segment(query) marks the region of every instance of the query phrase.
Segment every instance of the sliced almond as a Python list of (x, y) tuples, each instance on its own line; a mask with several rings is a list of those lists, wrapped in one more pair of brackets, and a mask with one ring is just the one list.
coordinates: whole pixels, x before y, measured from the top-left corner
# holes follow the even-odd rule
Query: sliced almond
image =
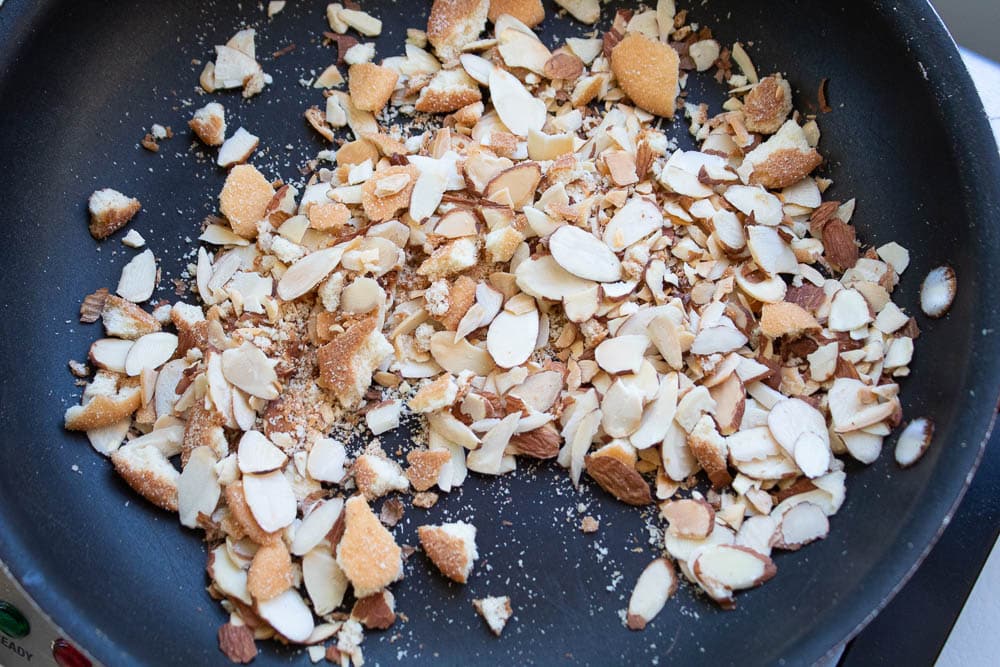
[(282, 276), (278, 282), (277, 289), (278, 296), (284, 300), (291, 301), (309, 292), (321, 282), (338, 266), (348, 245), (342, 244), (333, 247), (315, 251), (294, 263)]
[(923, 455), (931, 443), (934, 431), (934, 423), (928, 418), (917, 418), (910, 422), (899, 435), (895, 449), (895, 458), (898, 464), (903, 467), (908, 467), (916, 463)]
[(797, 550), (809, 543), (826, 537), (829, 531), (829, 521), (826, 515), (820, 507), (810, 502), (802, 502), (792, 507), (782, 514), (772, 539), (772, 545), (777, 548), (787, 550)]
[(273, 627), (277, 632), (290, 641), (298, 643), (305, 643), (315, 628), (312, 613), (296, 590), (290, 588), (276, 597), (258, 603), (256, 610), (260, 617)]
[(261, 350), (249, 342), (245, 342), (238, 348), (229, 349), (222, 353), (222, 371), (227, 381), (249, 394), (267, 400), (275, 400), (279, 395), (279, 386), (274, 365)]
[(126, 360), (130, 350), (134, 343), (133, 341), (114, 338), (103, 338), (97, 340), (91, 345), (88, 356), (91, 363), (99, 368), (119, 373), (125, 373)]
[(769, 558), (749, 548), (733, 545), (714, 545), (701, 550), (694, 559), (691, 569), (695, 576), (709, 594), (723, 607), (733, 607), (731, 596), (733, 591), (756, 587), (776, 575), (776, 568)]
[(130, 262), (123, 267), (121, 275), (116, 291), (119, 296), (134, 303), (138, 303), (148, 300), (153, 293), (157, 280), (157, 270), (155, 258), (151, 250), (147, 249), (133, 258)]
[(279, 471), (259, 475), (243, 475), (243, 485), (246, 501), (254, 518), (264, 531), (273, 532), (281, 529), (292, 523), (296, 516), (297, 504), (292, 488), (284, 474)]
[(177, 483), (178, 505), (178, 513), (181, 524), (190, 528), (199, 528), (199, 515), (211, 516), (215, 509), (221, 494), (221, 489), (216, 472), (217, 457), (210, 447), (200, 446), (192, 450), (183, 471), (180, 475)]
[(665, 558), (657, 558), (646, 566), (637, 581), (630, 598), (627, 611), (627, 626), (633, 630), (641, 630), (656, 617), (671, 596), (675, 593), (678, 586), (678, 582), (675, 570), (671, 562)]
[(239, 469), (244, 473), (262, 473), (269, 472), (282, 468), (288, 459), (286, 455), (260, 432), (251, 430), (244, 433), (239, 442), (237, 456)]
[(303, 519), (296, 531), (289, 551), (294, 555), (303, 556), (309, 553), (327, 537), (342, 513), (344, 502), (342, 498), (333, 498), (316, 504), (309, 513)]
[(176, 335), (165, 332), (156, 332), (141, 336), (129, 349), (125, 360), (124, 369), (128, 376), (138, 376), (144, 369), (157, 369), (172, 357), (177, 348), (178, 340)]
[(487, 349), (492, 357), (496, 364), (504, 368), (512, 368), (521, 364), (528, 360), (535, 347), (539, 330), (539, 316), (537, 311), (533, 309), (525, 313), (516, 315), (504, 310), (496, 316), (490, 325), (487, 337)]
[(233, 135), (224, 141), (219, 150), (217, 158), (217, 164), (225, 168), (246, 162), (257, 147), (260, 139), (240, 126)]
[(945, 315), (950, 308), (957, 292), (957, 280), (954, 270), (948, 266), (941, 266), (930, 271), (921, 285), (920, 298), (921, 309), (928, 317), (939, 318)]
[(752, 225), (747, 228), (747, 245), (754, 259), (760, 267), (770, 275), (776, 275), (780, 273), (798, 273), (798, 262), (792, 249), (781, 237), (775, 229), (759, 225)]
[(647, 505), (653, 501), (649, 486), (639, 473), (632, 467), (611, 456), (587, 456), (585, 461), (587, 473), (606, 491), (624, 503), (637, 506)]
[(515, 210), (520, 210), (532, 203), (536, 189), (541, 179), (541, 170), (538, 164), (533, 162), (523, 162), (497, 174), (487, 185), (484, 194), (489, 200), (498, 201), (499, 193), (506, 191), (507, 195), (512, 203)]
[(611, 219), (604, 231), (603, 240), (613, 251), (621, 251), (654, 232), (662, 227), (664, 219), (662, 214), (654, 203), (641, 197), (633, 197)]
[(467, 455), (466, 462), (469, 470), (485, 474), (496, 475), (501, 473), (504, 451), (514, 434), (520, 417), (517, 413), (513, 413), (503, 419), (489, 430), (483, 437), (481, 446)]
[(464, 339), (456, 340), (450, 332), (442, 331), (434, 334), (431, 339), (430, 346), (430, 351), (433, 358), (442, 368), (456, 375), (468, 370), (480, 376), (487, 376), (495, 367), (494, 359), (489, 351), (473, 345)]
[(602, 426), (608, 435), (618, 438), (627, 438), (639, 429), (643, 414), (643, 396), (637, 388), (630, 384), (619, 379), (612, 384), (605, 394), (601, 404), (601, 408), (603, 415)]
[(599, 282), (612, 282), (622, 279), (621, 263), (606, 243), (603, 242), (588, 232), (572, 225), (562, 225), (549, 237), (549, 249), (553, 257), (562, 268), (578, 277)]
[(625, 373), (637, 373), (642, 363), (645, 351), (649, 345), (649, 339), (643, 335), (624, 335), (608, 339), (599, 344), (595, 350), (595, 359), (602, 369), (613, 375)]
[(530, 130), (541, 131), (546, 119), (546, 108), (544, 102), (530, 94), (515, 76), (495, 66), (489, 73), (489, 83), (490, 95), (497, 113), (505, 126), (512, 132), (521, 137), (527, 137)]

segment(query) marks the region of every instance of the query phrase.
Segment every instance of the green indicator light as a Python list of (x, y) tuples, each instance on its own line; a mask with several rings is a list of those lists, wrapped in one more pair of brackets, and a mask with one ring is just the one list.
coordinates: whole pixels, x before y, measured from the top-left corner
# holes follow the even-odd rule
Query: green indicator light
[(14, 639), (19, 639), (27, 636), (30, 632), (30, 624), (23, 614), (15, 607), (6, 601), (0, 600), (0, 632), (5, 634)]

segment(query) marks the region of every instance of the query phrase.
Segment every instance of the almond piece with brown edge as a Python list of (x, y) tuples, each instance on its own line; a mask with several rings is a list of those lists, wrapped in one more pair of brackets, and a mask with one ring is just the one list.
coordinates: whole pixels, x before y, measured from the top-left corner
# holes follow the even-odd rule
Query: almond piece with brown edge
[(248, 664), (256, 658), (258, 652), (254, 640), (254, 633), (247, 625), (236, 626), (229, 622), (219, 628), (218, 635), (219, 649), (231, 662), (239, 664)]
[(557, 456), (562, 443), (562, 439), (557, 429), (551, 423), (524, 433), (516, 434), (512, 437), (508, 445), (507, 451), (512, 454), (526, 456), (539, 459), (551, 459)]
[(588, 474), (606, 491), (619, 500), (629, 505), (640, 506), (652, 503), (652, 497), (649, 486), (640, 474), (633, 468), (610, 456), (585, 456), (585, 468)]
[(747, 547), (722, 544), (717, 544), (700, 549), (694, 554), (691, 570), (698, 582), (717, 603), (724, 608), (733, 608), (732, 592), (758, 586), (773, 577), (777, 570), (771, 559)]
[(498, 637), (502, 634), (507, 622), (513, 614), (509, 596), (492, 596), (473, 600), (473, 604), (476, 610), (483, 618), (492, 632)]
[(705, 539), (712, 533), (715, 522), (715, 513), (711, 505), (703, 499), (690, 498), (670, 501), (662, 504), (660, 510), (661, 514), (669, 523), (668, 530), (673, 536), (689, 539)]
[(336, 561), (353, 586), (355, 595), (361, 598), (378, 592), (393, 582), (401, 578), (403, 574), (401, 552), (393, 537), (374, 514), (363, 496), (354, 496), (345, 503), (343, 514), (346, 528), (336, 550)]
[(390, 99), (399, 77), (397, 73), (391, 69), (370, 63), (359, 63), (350, 66), (348, 73), (350, 95), (355, 106), (361, 110), (375, 112), (380, 111)]
[(506, 190), (515, 210), (520, 211), (523, 207), (531, 204), (534, 198), (535, 191), (541, 179), (541, 168), (536, 162), (523, 162), (503, 171), (488, 182), (483, 196), (492, 201), (498, 201), (497, 197), (501, 191)]
[(474, 562), (478, 557), (475, 541), (476, 527), (463, 521), (438, 525), (418, 526), (418, 533), (421, 545), (428, 557), (443, 575), (458, 583), (466, 583)]
[(643, 630), (655, 617), (662, 609), (666, 602), (677, 591), (678, 583), (675, 569), (672, 563), (666, 558), (657, 558), (648, 564), (641, 573), (632, 592), (628, 605), (626, 618), (627, 626), (632, 630)]
[(790, 508), (781, 515), (777, 528), (771, 540), (771, 545), (775, 548), (794, 551), (816, 540), (825, 538), (829, 531), (829, 521), (825, 512), (816, 504), (807, 501), (798, 503)]
[(727, 467), (727, 445), (725, 440), (717, 431), (712, 417), (704, 414), (699, 420), (689, 435), (687, 441), (688, 447), (708, 476), (714, 489), (721, 490), (733, 481)]
[(675, 50), (668, 45), (651, 39), (639, 32), (630, 32), (613, 49), (611, 55), (611, 68), (622, 89), (637, 106), (656, 115), (673, 118), (675, 111), (675, 103), (678, 92), (679, 56)]

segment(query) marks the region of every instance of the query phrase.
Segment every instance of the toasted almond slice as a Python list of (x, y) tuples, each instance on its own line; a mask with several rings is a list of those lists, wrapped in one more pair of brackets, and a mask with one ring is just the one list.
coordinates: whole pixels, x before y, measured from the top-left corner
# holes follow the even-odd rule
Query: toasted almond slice
[(367, 425), (372, 432), (376, 436), (394, 429), (399, 426), (402, 407), (402, 402), (398, 400), (390, 400), (378, 405), (377, 405), (366, 413), (365, 418)]
[(504, 456), (504, 451), (515, 432), (520, 417), (518, 413), (512, 413), (493, 426), (483, 437), (481, 446), (467, 455), (466, 462), (468, 469), (483, 474), (497, 475), (502, 473), (502, 460)]
[(243, 486), (247, 504), (260, 527), (267, 532), (273, 532), (281, 529), (292, 523), (296, 516), (297, 504), (292, 488), (284, 474), (280, 470), (262, 475), (250, 474), (243, 476)]
[(660, 511), (662, 516), (669, 522), (668, 529), (675, 536), (688, 539), (706, 539), (712, 532), (715, 525), (715, 513), (711, 505), (706, 500), (695, 498), (670, 501), (661, 505)]
[(638, 449), (645, 449), (663, 441), (672, 424), (677, 405), (678, 382), (676, 373), (670, 373), (664, 377), (659, 386), (656, 395), (651, 403), (645, 407), (639, 428), (629, 436), (631, 444)]
[(510, 68), (524, 68), (540, 75), (545, 75), (546, 64), (553, 55), (533, 33), (527, 33), (514, 28), (505, 28), (497, 31), (498, 44), (497, 49), (506, 65)]
[(217, 164), (222, 167), (227, 168), (233, 165), (246, 162), (259, 144), (259, 138), (240, 126), (234, 134), (223, 142), (217, 155)]
[(603, 240), (613, 251), (621, 251), (647, 236), (662, 227), (664, 219), (662, 214), (656, 204), (641, 197), (633, 197), (611, 219), (604, 231)]
[(493, 201), (498, 201), (498, 196), (502, 191), (506, 191), (515, 210), (519, 211), (533, 202), (536, 189), (541, 179), (541, 168), (536, 162), (522, 162), (499, 173), (487, 184), (484, 193), (487, 198)]
[(549, 249), (553, 257), (562, 268), (579, 277), (600, 282), (612, 282), (622, 279), (621, 262), (606, 244), (588, 232), (572, 225), (562, 225), (549, 237)]
[(88, 356), (91, 363), (98, 368), (120, 373), (125, 373), (126, 360), (129, 352), (134, 343), (133, 341), (114, 338), (103, 338), (95, 341), (91, 345)]
[(562, 134), (548, 134), (535, 130), (529, 130), (527, 138), (527, 146), (529, 158), (533, 160), (553, 160), (574, 150), (574, 136), (568, 133)]
[(593, 455), (585, 457), (586, 472), (606, 491), (624, 503), (636, 506), (643, 506), (652, 502), (652, 497), (649, 486), (640, 474), (632, 467), (612, 456), (603, 456)]
[(644, 353), (650, 342), (646, 335), (625, 335), (607, 339), (600, 343), (595, 350), (595, 358), (600, 367), (610, 374), (615, 375), (625, 373), (638, 373), (643, 360)]
[(740, 331), (734, 327), (726, 325), (715, 325), (701, 330), (697, 335), (691, 345), (690, 352), (697, 355), (707, 355), (731, 352), (739, 349), (747, 343), (747, 337)]
[(690, 44), (688, 53), (695, 65), (697, 71), (702, 72), (711, 68), (720, 55), (720, 45), (715, 39), (705, 39)]
[(521, 137), (527, 137), (530, 130), (541, 131), (547, 116), (545, 103), (540, 99), (530, 94), (516, 77), (500, 68), (494, 67), (489, 73), (489, 83), (490, 95), (496, 111), (504, 125), (512, 132)]
[(314, 623), (312, 613), (299, 594), (295, 589), (289, 588), (279, 595), (266, 601), (258, 602), (256, 609), (257, 613), (281, 635), (291, 642), (302, 643), (306, 642), (314, 630)]
[[(798, 398), (791, 398), (777, 403), (768, 414), (767, 420), (770, 431), (775, 440), (790, 456), (794, 456), (796, 444), (804, 433), (809, 433), (816, 436), (829, 452), (829, 436), (825, 418), (815, 407)], [(809, 476), (814, 477), (826, 472), (826, 465), (821, 472)], [(829, 453), (827, 459), (825, 463), (829, 464)]]
[(515, 272), (517, 286), (525, 292), (537, 298), (544, 298), (554, 300), (559, 300), (590, 288), (594, 284), (568, 272), (559, 265), (553, 257), (547, 255), (536, 260), (530, 259), (520, 262)]
[(131, 417), (127, 417), (119, 421), (108, 426), (96, 428), (86, 431), (87, 438), (93, 448), (99, 453), (105, 456), (109, 456), (120, 447), (122, 443), (125, 439), (132, 425), (132, 421)]
[(895, 458), (898, 464), (903, 467), (908, 467), (916, 463), (923, 455), (931, 443), (934, 431), (934, 423), (929, 419), (921, 417), (910, 422), (899, 436), (895, 449)]
[(549, 410), (558, 398), (563, 385), (562, 375), (556, 371), (542, 371), (531, 375), (522, 383), (508, 392), (512, 396), (519, 399), (528, 407), (538, 412), (545, 412)]
[(147, 249), (133, 258), (130, 262), (123, 267), (121, 275), (116, 291), (119, 296), (135, 303), (146, 301), (151, 297), (157, 281), (157, 270), (155, 258), (151, 250)]
[[(700, 584), (714, 584), (720, 586), (729, 594), (733, 591), (747, 589), (760, 585), (774, 576), (777, 570), (770, 558), (746, 547), (719, 544), (704, 548), (695, 556), (691, 569)], [(712, 590), (705, 588), (722, 606), (732, 606), (731, 596), (727, 595), (721, 599), (715, 596)]]
[(237, 348), (229, 349), (222, 353), (222, 372), (228, 382), (251, 395), (267, 400), (275, 400), (279, 394), (279, 385), (273, 364), (262, 351), (251, 343), (246, 342)]
[(759, 225), (752, 225), (747, 228), (748, 239), (747, 245), (754, 259), (761, 268), (772, 276), (781, 273), (798, 274), (798, 262), (792, 249), (781, 237), (775, 229)]
[[(323, 616), (332, 612), (341, 605), (349, 585), (349, 581), (328, 548), (318, 546), (304, 555), (302, 559), (302, 576), (305, 587), (317, 615)], [(328, 505), (331, 501), (323, 504)]]
[(627, 611), (627, 626), (633, 630), (641, 630), (656, 617), (668, 600), (677, 591), (678, 581), (675, 570), (671, 562), (665, 558), (657, 558), (646, 566), (637, 581), (630, 598)]
[(345, 465), (347, 457), (346, 450), (343, 444), (331, 438), (322, 438), (315, 441), (309, 453), (307, 464), (307, 469), (309, 476), (318, 481), (328, 482), (338, 484), (343, 480), (346, 474)]
[(183, 471), (180, 475), (177, 483), (178, 513), (181, 524), (190, 528), (199, 528), (198, 515), (211, 516), (217, 506), (221, 491), (216, 472), (217, 457), (210, 447), (198, 446), (190, 453)]
[(290, 552), (297, 556), (303, 556), (310, 552), (325, 539), (334, 526), (341, 514), (344, 504), (343, 498), (332, 498), (316, 504), (298, 527), (291, 545)]
[(487, 349), (492, 357), (496, 364), (504, 368), (512, 368), (526, 362), (535, 348), (539, 330), (539, 316), (537, 310), (533, 309), (525, 313), (518, 315), (505, 311), (500, 312), (494, 319), (490, 325), (487, 336)]
[(456, 341), (453, 335), (446, 331), (435, 332), (431, 339), (430, 348), (431, 355), (440, 367), (456, 375), (468, 370), (480, 376), (486, 376), (496, 367), (489, 351), (473, 345), (463, 338)]
[(727, 467), (727, 441), (720, 436), (710, 415), (703, 415), (691, 431), (687, 441), (688, 446), (708, 476), (713, 486), (717, 490), (723, 489), (731, 483), (732, 479)]
[(156, 332), (142, 336), (129, 348), (125, 362), (125, 372), (130, 376), (137, 376), (145, 369), (157, 369), (172, 357), (178, 346), (178, 339), (176, 335), (165, 332)]
[(724, 193), (725, 199), (735, 206), (740, 212), (747, 216), (753, 216), (753, 220), (757, 223), (769, 226), (776, 226), (780, 224), (783, 218), (782, 203), (776, 196), (759, 186), (730, 185)]
[(484, 86), (488, 86), (490, 73), (494, 66), (486, 59), (474, 54), (468, 53), (464, 53), (459, 58), (461, 64), (468, 75), (478, 83)]
[(643, 412), (643, 397), (640, 391), (631, 384), (618, 379), (612, 384), (605, 394), (601, 403), (601, 409), (603, 413), (602, 426), (606, 433), (612, 437), (621, 438), (626, 438), (637, 431), (641, 424)]
[(853, 289), (842, 289), (833, 296), (828, 319), (828, 327), (833, 331), (851, 331), (870, 323), (873, 318), (867, 302), (859, 292)]
[(950, 308), (957, 292), (957, 280), (954, 270), (948, 266), (940, 266), (929, 272), (921, 285), (920, 298), (921, 309), (928, 317), (939, 318), (945, 315)]
[(293, 264), (282, 276), (277, 285), (278, 296), (284, 300), (291, 301), (307, 293), (319, 284), (338, 266), (345, 252), (351, 245), (345, 243), (313, 252)]
[(261, 433), (257, 431), (251, 430), (244, 433), (239, 442), (237, 456), (239, 469), (244, 473), (264, 473), (280, 469), (286, 462), (288, 458), (285, 454)]
[(771, 542), (775, 548), (794, 551), (809, 543), (826, 537), (829, 531), (829, 521), (825, 513), (819, 506), (809, 502), (802, 502), (785, 511), (781, 516)]

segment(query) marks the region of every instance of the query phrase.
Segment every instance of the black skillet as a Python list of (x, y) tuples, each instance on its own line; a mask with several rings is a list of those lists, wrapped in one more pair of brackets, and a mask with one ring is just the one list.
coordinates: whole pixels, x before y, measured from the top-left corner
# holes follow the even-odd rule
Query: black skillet
[[(1000, 367), (996, 286), (1000, 284), (1000, 164), (981, 105), (952, 41), (931, 8), (924, 2), (712, 1), (678, 4), (726, 43), (743, 40), (761, 72), (784, 71), (796, 89), (798, 108), (816, 110), (818, 84), (827, 77), (832, 111), (820, 117), (832, 199), (858, 198), (855, 220), (862, 240), (872, 245), (897, 240), (910, 249), (912, 259), (896, 298), (915, 314), (920, 280), (934, 266), (949, 262), (958, 274), (959, 294), (947, 318), (932, 322), (918, 314), (922, 333), (911, 378), (902, 383), (906, 415), (932, 417), (938, 425), (933, 445), (919, 465), (904, 473), (891, 460), (892, 437), (877, 464), (850, 471), (846, 501), (827, 539), (798, 553), (777, 556), (779, 574), (769, 585), (739, 597), (737, 610), (725, 613), (683, 588), (645, 633), (628, 632), (618, 618), (635, 578), (654, 552), (639, 516), (597, 492), (572, 493), (562, 471), (543, 466), (500, 480), (472, 479), (425, 516), (475, 518), (483, 560), (466, 588), (444, 585), (419, 554), (410, 560), (396, 600), (410, 620), (364, 642), (369, 663), (571, 663), (776, 664), (812, 663), (858, 631), (905, 581), (943, 528), (975, 469), (994, 416)], [(319, 44), (325, 3), (294, 0), (270, 23), (257, 3), (7, 0), (0, 9), (0, 194), (4, 223), (0, 374), (0, 557), (44, 611), (94, 656), (108, 665), (220, 663), (215, 634), (225, 616), (205, 592), (201, 539), (132, 494), (84, 441), (61, 430), (61, 411), (77, 399), (65, 361), (82, 357), (100, 330), (75, 322), (81, 296), (113, 284), (129, 255), (117, 236), (97, 246), (87, 233), (85, 200), (96, 187), (114, 187), (141, 198), (145, 208), (134, 222), (161, 260), (168, 276), (175, 275), (204, 215), (211, 212), (224, 174), (199, 155), (185, 127), (192, 103), (205, 103), (194, 91), (202, 60), (244, 24), (258, 28), (259, 53), (268, 54), (294, 42), (297, 49), (277, 60), (260, 56), (276, 83), (248, 103), (235, 94), (221, 94), (233, 128), (243, 124), (264, 138), (254, 162), (272, 177), (299, 179), (297, 166), (321, 144), (301, 120), (301, 110), (321, 98), (296, 81), (332, 62), (332, 50)], [(400, 53), (406, 27), (421, 25), (430, 3), (364, 0), (364, 6), (385, 21), (378, 56)], [(490, 636), (469, 605), (472, 597), (508, 593), (517, 611), (502, 640)], [(172, 126), (177, 136), (152, 155), (136, 145), (153, 122)], [(549, 1), (545, 41), (585, 32), (584, 25), (555, 17)], [(266, 646), (255, 664), (308, 663), (304, 653)], [(597, 538), (579, 533), (578, 501), (602, 521)], [(708, 81), (693, 84), (692, 98), (721, 102), (720, 89)], [(410, 509), (399, 538), (412, 544), (420, 510)], [(164, 280), (158, 295), (171, 297), (172, 283)], [(686, 141), (681, 121), (670, 132)]]

